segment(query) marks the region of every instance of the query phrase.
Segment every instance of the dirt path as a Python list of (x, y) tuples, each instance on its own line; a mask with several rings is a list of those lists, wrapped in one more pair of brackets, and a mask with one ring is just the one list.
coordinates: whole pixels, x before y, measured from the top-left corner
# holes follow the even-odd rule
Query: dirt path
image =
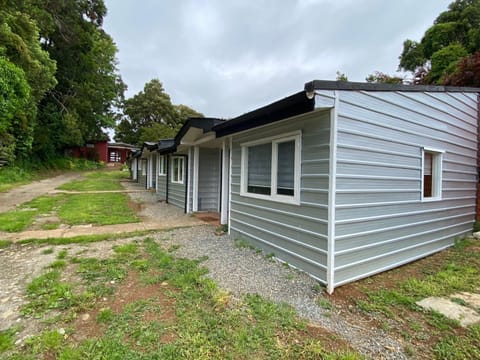
[(66, 173), (54, 177), (33, 182), (13, 189), (8, 192), (0, 193), (0, 213), (12, 210), (17, 206), (29, 201), (37, 197), (52, 191), (57, 187), (68, 182), (82, 177), (82, 173)]

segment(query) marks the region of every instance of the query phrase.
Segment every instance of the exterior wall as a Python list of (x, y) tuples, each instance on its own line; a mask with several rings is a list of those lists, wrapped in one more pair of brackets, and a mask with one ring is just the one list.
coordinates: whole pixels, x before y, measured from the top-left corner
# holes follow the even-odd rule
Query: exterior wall
[[(185, 178), (183, 184), (175, 183), (172, 182), (171, 170), (172, 158), (172, 155), (169, 154), (168, 167), (168, 203), (174, 205), (183, 209), (185, 208), (185, 204), (186, 186), (188, 179)], [(184, 175), (186, 170), (184, 167)], [(179, 156), (175, 154), (173, 156)], [(184, 158), (187, 159), (187, 157)]]
[(220, 161), (220, 149), (199, 148), (199, 164), (198, 187), (198, 211), (219, 211), (220, 205), (220, 195), (221, 179), (220, 168), (221, 170)]
[[(334, 260), (334, 287), (339, 285), (386, 270), (428, 255), (452, 245), (455, 238), (471, 231), (476, 209), (477, 161), (477, 113), (476, 94), (467, 93), (381, 92), (340, 91), (337, 112), (336, 183), (334, 217), (335, 221)], [(442, 195), (440, 201), (422, 201), (422, 147), (443, 150)]]
[(94, 144), (94, 148), (96, 153), (98, 156), (98, 161), (108, 162), (108, 150), (107, 141), (99, 141)]
[[(158, 159), (157, 161), (157, 167), (156, 176), (157, 186), (156, 191), (160, 201), (161, 199), (162, 201), (167, 199), (166, 193), (167, 189), (167, 182), (168, 170), (166, 171), (166, 175), (159, 175), (158, 169)], [(164, 155), (167, 159), (167, 169), (168, 169), (168, 156)], [(162, 155), (157, 155), (157, 159)]]
[(139, 165), (138, 176), (138, 180), (137, 182), (146, 188), (147, 178), (147, 172), (148, 174), (147, 167), (147, 159), (145, 158), (139, 158), (138, 161)]
[[(321, 112), (317, 111), (242, 133), (233, 136), (232, 151), (231, 205), (230, 231), (233, 235), (246, 240), (294, 266), (306, 271), (322, 282), (326, 283), (327, 259), (328, 210), (329, 166), (330, 110)], [(301, 162), (301, 178), (300, 205), (290, 204), (240, 196), (241, 152), (240, 144), (298, 130), (302, 131)]]

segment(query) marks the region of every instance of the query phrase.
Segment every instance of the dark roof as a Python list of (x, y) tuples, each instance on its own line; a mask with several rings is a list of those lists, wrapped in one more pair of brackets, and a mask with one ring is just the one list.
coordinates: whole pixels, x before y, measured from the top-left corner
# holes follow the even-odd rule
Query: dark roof
[(344, 81), (336, 81), (314, 80), (305, 84), (305, 91), (310, 93), (316, 90), (354, 90), (377, 91), (393, 91), (416, 92), (480, 92), (480, 88), (464, 87), (441, 86), (433, 85), (411, 85), (395, 84), (373, 83), (352, 82)]
[(142, 153), (142, 151), (140, 150), (138, 150), (133, 153), (131, 155), (132, 158), (140, 157)]
[(179, 131), (175, 137), (175, 143), (178, 145), (181, 139), (188, 131), (191, 127), (196, 128), (202, 129), (204, 133), (210, 132), (214, 126), (225, 122), (225, 120), (216, 118), (188, 118), (185, 123)]
[(157, 148), (158, 143), (156, 142), (144, 142), (141, 149), (143, 151), (144, 148), (146, 148), (150, 151), (151, 151)]
[(258, 109), (247, 113), (217, 125), (212, 128), (216, 133), (218, 138), (226, 135), (264, 125), (287, 118), (309, 112), (314, 110), (314, 99), (309, 99), (306, 95), (306, 91), (302, 91), (295, 94)]
[(163, 139), (158, 142), (158, 144), (157, 151), (161, 154), (163, 154), (173, 152), (176, 150), (176, 146), (175, 141), (174, 139)]

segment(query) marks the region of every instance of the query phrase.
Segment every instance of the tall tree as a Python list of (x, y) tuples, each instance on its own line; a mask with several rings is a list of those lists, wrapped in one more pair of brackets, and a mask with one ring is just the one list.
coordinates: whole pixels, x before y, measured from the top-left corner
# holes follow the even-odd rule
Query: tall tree
[(461, 60), (468, 56), (480, 51), (480, 0), (456, 0), (450, 4), (448, 10), (439, 15), (432, 26), (426, 31), (420, 42), (409, 40), (404, 41), (399, 67), (400, 69), (414, 73), (414, 83), (439, 84), (444, 83), (450, 75), (456, 72)]
[(44, 48), (57, 63), (57, 86), (44, 97), (40, 105), (38, 120), (40, 125), (35, 135), (36, 148), (47, 156), (68, 146), (81, 144), (89, 140), (101, 139), (106, 137), (104, 129), (113, 127), (115, 122), (113, 111), (116, 105), (120, 104), (125, 87), (117, 71), (115, 56), (117, 49), (111, 37), (101, 28), (106, 11), (103, 0), (30, 0), (35, 8), (31, 10), (41, 27), (40, 37)]
[[(4, 75), (8, 77), (4, 79), (8, 83), (12, 78), (7, 76), (14, 74), (18, 84), (23, 83), (23, 78), (27, 83), (28, 95), (21, 103), (20, 108), (13, 112), (13, 118), (8, 117), (10, 124), (8, 136), (2, 139), (4, 143), (8, 137), (9, 147), (9, 160), (16, 158), (24, 158), (29, 156), (32, 146), (34, 130), (36, 125), (37, 106), (46, 93), (56, 85), (55, 73), (56, 65), (47, 52), (42, 49), (39, 39), (39, 30), (34, 19), (28, 14), (22, 1), (14, 1), (0, 0), (0, 54), (3, 58), (2, 65)], [(21, 75), (16, 71), (21, 68)]]
[(27, 124), (22, 124), (22, 119), (24, 123), (31, 108), (31, 92), (24, 71), (3, 57), (0, 57), (0, 160), (10, 162), (15, 159), (15, 155), (18, 147), (26, 146), (25, 141), (21, 144), (21, 132)]
[(153, 79), (144, 85), (144, 89), (129, 99), (125, 99), (123, 108), (125, 116), (118, 124), (116, 130), (115, 140), (138, 145), (145, 141), (154, 141), (164, 138), (173, 137), (183, 124), (188, 117), (202, 117), (203, 115), (184, 105), (173, 105), (169, 96), (165, 91), (161, 82), (157, 79)]

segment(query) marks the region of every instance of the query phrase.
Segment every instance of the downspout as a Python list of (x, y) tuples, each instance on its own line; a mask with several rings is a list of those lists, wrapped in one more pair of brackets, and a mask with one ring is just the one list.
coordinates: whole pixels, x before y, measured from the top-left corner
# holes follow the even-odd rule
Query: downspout
[[(191, 197), (190, 192), (191, 194), (192, 185), (190, 181), (191, 177), (192, 179), (191, 172), (191, 168), (189, 165), (187, 168), (187, 180), (188, 178), (187, 185), (187, 190), (186, 188), (187, 194), (187, 213), (191, 213), (192, 211), (191, 206), (190, 208)], [(192, 148), (193, 147), (189, 146), (188, 151), (188, 156), (190, 160), (192, 157)]]
[(334, 90), (334, 106), (331, 111), (330, 122), (330, 139), (329, 174), (328, 206), (328, 240), (327, 263), (327, 291), (330, 295), (333, 293), (335, 286), (335, 234), (336, 212), (335, 208), (336, 204), (336, 181), (337, 159), (337, 134), (338, 112), (339, 101), (340, 93)]
[(187, 207), (188, 193), (187, 195), (188, 181), (189, 177), (188, 176), (188, 155), (184, 155), (185, 163), (185, 167), (184, 171), (185, 173), (185, 187), (184, 206), (184, 213), (187, 213)]
[(476, 215), (476, 221), (480, 221), (480, 94), (477, 94), (477, 177), (478, 175), (477, 184), (477, 190)]
[(166, 172), (166, 202), (168, 205), (169, 201), (169, 190), (170, 172), (170, 155), (168, 154), (164, 156), (166, 156), (166, 167), (167, 165)]

